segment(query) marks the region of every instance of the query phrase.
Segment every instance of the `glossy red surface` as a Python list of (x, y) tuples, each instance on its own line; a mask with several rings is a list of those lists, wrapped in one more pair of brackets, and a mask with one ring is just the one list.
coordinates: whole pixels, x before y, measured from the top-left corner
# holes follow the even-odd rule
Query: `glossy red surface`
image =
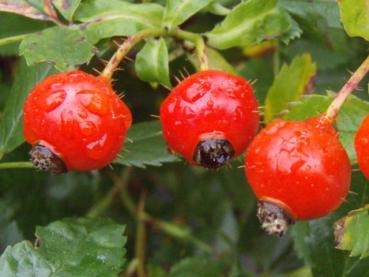
[(339, 141), (337, 131), (328, 123), (323, 123), (318, 117), (304, 121), (298, 122), (290, 122), (282, 120), (275, 120), (259, 133), (249, 147), (245, 161), (245, 170), (247, 178), (258, 199), (267, 200), (279, 204), (289, 212), (296, 220), (317, 218), (328, 214), (337, 208), (345, 198), (349, 189), (351, 177), (350, 161), (345, 150)]
[(187, 78), (175, 87), (170, 94), (162, 104), (160, 111), (160, 117), (163, 130), (163, 134), (170, 148), (176, 152), (181, 154), (191, 163), (193, 163), (193, 153), (199, 141), (209, 138), (225, 138), (231, 143), (235, 151), (235, 156), (240, 155), (246, 148), (258, 130), (259, 124), (259, 117), (256, 98), (254, 96), (252, 87), (248, 82), (240, 77), (221, 71), (209, 70), (196, 73)]
[(369, 116), (367, 116), (363, 121), (356, 134), (354, 144), (357, 157), (357, 160), (360, 168), (363, 174), (369, 179)]
[(38, 142), (44, 143), (63, 159), (69, 170), (90, 170), (104, 167), (114, 159), (122, 147), (124, 142), (127, 129), (131, 126), (132, 117), (129, 109), (115, 93), (107, 80), (93, 76), (81, 71), (71, 71), (50, 76), (36, 86), (27, 97), (24, 107), (24, 127), (23, 132), (26, 139), (32, 145)]

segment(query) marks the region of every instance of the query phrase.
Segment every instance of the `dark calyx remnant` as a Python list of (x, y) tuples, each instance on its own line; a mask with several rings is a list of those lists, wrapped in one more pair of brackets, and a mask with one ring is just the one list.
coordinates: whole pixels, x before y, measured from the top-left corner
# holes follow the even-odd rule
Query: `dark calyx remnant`
[(47, 147), (39, 143), (36, 143), (32, 148), (30, 152), (31, 160), (33, 164), (37, 169), (50, 172), (53, 174), (60, 174), (66, 172), (67, 170), (66, 166), (62, 159), (60, 158), (55, 154)]
[(209, 139), (202, 141), (200, 141), (196, 147), (194, 154), (193, 159), (196, 163), (204, 167), (212, 169), (216, 169), (221, 167), (227, 164), (231, 160), (234, 155), (234, 150), (230, 142), (224, 139), (220, 138), (215, 138), (213, 139)]
[(259, 220), (262, 225), (262, 227), (268, 234), (277, 236), (281, 237), (286, 233), (290, 225), (295, 223), (292, 217), (281, 207), (276, 204), (266, 201), (260, 201), (258, 203), (257, 212), (257, 216)]

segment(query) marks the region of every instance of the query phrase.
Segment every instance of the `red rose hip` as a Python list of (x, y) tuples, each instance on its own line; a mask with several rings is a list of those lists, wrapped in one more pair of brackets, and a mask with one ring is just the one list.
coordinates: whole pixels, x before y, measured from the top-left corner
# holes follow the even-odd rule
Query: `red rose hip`
[(208, 70), (193, 74), (177, 85), (161, 105), (160, 116), (164, 136), (170, 149), (182, 155), (189, 163), (203, 166), (209, 168), (218, 168), (228, 163), (231, 158), (238, 156), (244, 151), (258, 130), (259, 124), (259, 117), (257, 103), (252, 87), (248, 82), (240, 77), (222, 71)]
[(358, 164), (363, 174), (369, 179), (369, 116), (367, 116), (363, 121), (357, 132), (355, 136), (354, 144), (357, 157)]
[(31, 152), (31, 159), (36, 167), (56, 173), (60, 173), (69, 170), (89, 170), (102, 168), (110, 163), (116, 156), (122, 147), (125, 139), (126, 133), (131, 124), (132, 119), (130, 111), (121, 99), (115, 94), (108, 80), (101, 77), (96, 77), (78, 70), (69, 72), (56, 74), (48, 77), (34, 88), (28, 96), (24, 105), (24, 127), (23, 131), (26, 141), (33, 145)]
[(323, 116), (298, 122), (275, 120), (259, 133), (252, 142), (247, 152), (245, 162), (245, 172), (248, 180), (259, 201), (258, 208), (258, 216), (263, 228), (269, 233), (281, 236), (287, 231), (288, 225), (297, 220), (304, 220), (317, 218), (328, 214), (338, 208), (347, 195), (350, 186), (351, 172), (350, 162), (346, 152), (340, 142), (336, 131)]

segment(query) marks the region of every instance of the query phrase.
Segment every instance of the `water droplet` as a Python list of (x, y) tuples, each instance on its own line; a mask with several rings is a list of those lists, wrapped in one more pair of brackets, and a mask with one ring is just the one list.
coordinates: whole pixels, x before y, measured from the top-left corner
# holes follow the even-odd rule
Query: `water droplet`
[(96, 91), (91, 91), (87, 90), (78, 93), (77, 96), (81, 104), (89, 111), (94, 114), (102, 116), (106, 115), (109, 111), (109, 100), (107, 96)]
[(63, 134), (68, 138), (73, 138), (75, 134), (74, 132), (75, 128), (75, 124), (73, 111), (69, 110), (63, 110), (61, 114), (61, 126)]
[(186, 90), (186, 94), (183, 97), (184, 100), (190, 103), (193, 103), (197, 101), (203, 97), (206, 93), (208, 93), (211, 88), (211, 84), (209, 82), (203, 81), (202, 82), (196, 83), (195, 83)]
[(83, 109), (79, 109), (77, 113), (80, 118), (82, 119), (86, 119), (88, 117), (88, 113)]
[(55, 92), (50, 95), (44, 99), (43, 103), (43, 107), (41, 107), (45, 109), (45, 111), (51, 111), (55, 109), (63, 103), (66, 97), (66, 93), (64, 90), (60, 90), (60, 91)]
[(214, 101), (213, 100), (209, 100), (207, 103), (207, 105), (209, 108), (213, 108), (214, 104)]
[(87, 150), (87, 154), (89, 158), (97, 160), (101, 159), (105, 154), (106, 151), (104, 151), (106, 147), (105, 148), (105, 143), (107, 139), (107, 134), (105, 134), (99, 139), (90, 143), (86, 146)]
[(79, 127), (82, 135), (85, 137), (86, 137), (90, 136), (96, 132), (97, 128), (95, 124), (93, 122), (89, 121), (83, 121), (79, 123)]

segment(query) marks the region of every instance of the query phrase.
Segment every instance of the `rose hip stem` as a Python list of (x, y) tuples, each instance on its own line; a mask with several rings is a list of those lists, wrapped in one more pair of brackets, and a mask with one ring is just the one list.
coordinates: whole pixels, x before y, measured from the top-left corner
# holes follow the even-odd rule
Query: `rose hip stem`
[(165, 36), (169, 36), (178, 38), (178, 39), (190, 41), (194, 44), (199, 61), (201, 70), (208, 70), (208, 58), (206, 54), (206, 46), (203, 37), (199, 34), (194, 33), (181, 30), (177, 28), (172, 30), (154, 29), (149, 29), (141, 31), (132, 36), (128, 37), (126, 41), (120, 45), (118, 49), (109, 61), (105, 68), (100, 76), (102, 76), (109, 80), (111, 79), (114, 72), (118, 67), (120, 63), (131, 49), (138, 43), (144, 39), (150, 37)]
[(345, 101), (352, 91), (356, 89), (359, 83), (365, 76), (368, 73), (369, 69), (369, 55), (354, 73), (353, 73), (351, 77), (345, 84), (338, 93), (335, 98), (327, 109), (326, 114), (327, 119), (332, 122), (335, 120), (338, 113), (341, 107)]
[(114, 72), (118, 67), (120, 63), (131, 49), (139, 42), (145, 38), (148, 37), (158, 36), (162, 33), (161, 29), (148, 29), (150, 30), (146, 30), (139, 32), (132, 36), (128, 37), (126, 41), (122, 44), (120, 46), (118, 49), (109, 61), (105, 68), (101, 74), (101, 75), (109, 80), (111, 79)]

